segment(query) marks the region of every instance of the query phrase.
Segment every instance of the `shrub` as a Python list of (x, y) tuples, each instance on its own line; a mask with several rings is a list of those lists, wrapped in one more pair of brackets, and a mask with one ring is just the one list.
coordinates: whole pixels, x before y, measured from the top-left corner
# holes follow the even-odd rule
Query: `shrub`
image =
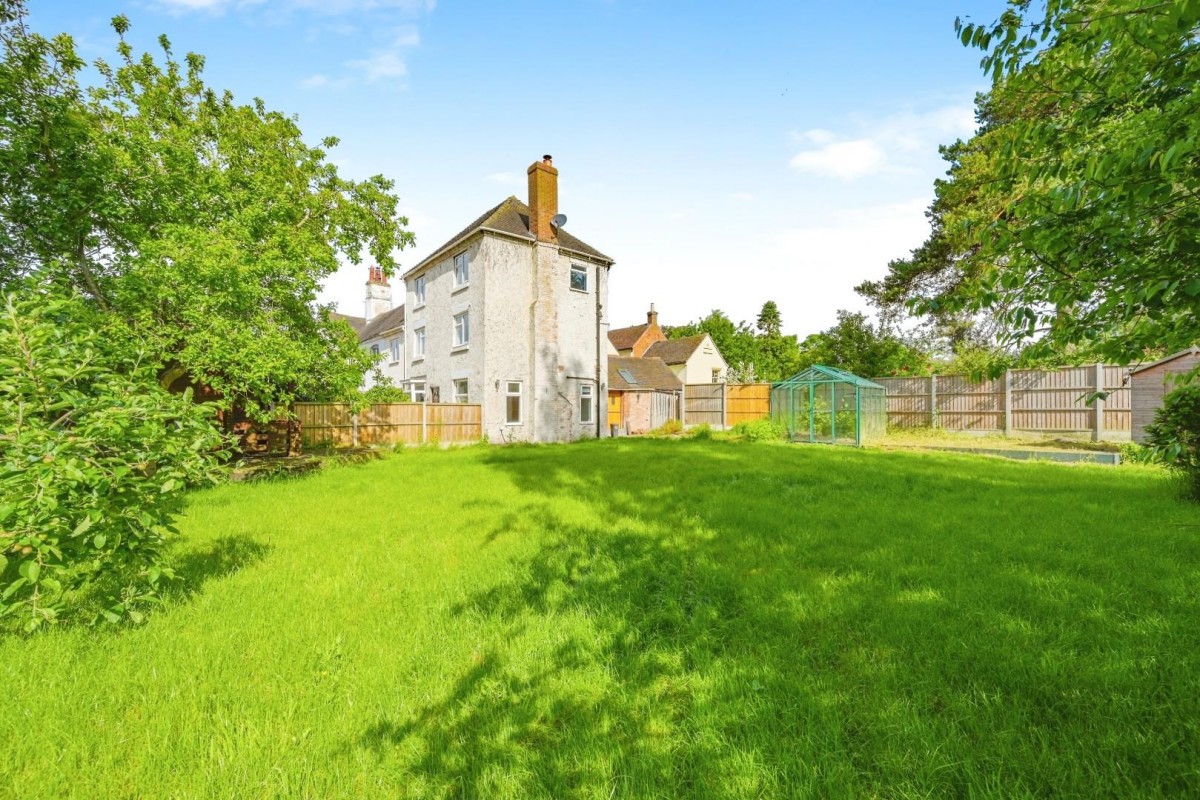
[(698, 440), (711, 440), (713, 433), (712, 427), (707, 423), (703, 423), (692, 428), (690, 432), (691, 437)]
[(1118, 449), (1122, 463), (1127, 463), (1146, 464), (1157, 463), (1157, 458), (1154, 449), (1132, 442), (1121, 442)]
[(159, 385), (153, 371), (113, 350), (112, 337), (102, 336), (88, 320), (86, 305), (74, 299), (53, 299), (40, 290), (24, 289), (21, 294), (0, 293), (0, 626), (30, 631), (86, 608), (111, 621), (142, 618), (138, 607), (154, 599), (161, 579), (173, 577), (163, 563), (162, 547), (173, 531), (171, 522), (180, 509), (184, 488), (215, 476), (215, 451), (223, 442), (213, 422), (214, 408), (193, 403), (189, 395), (171, 395)]
[(734, 425), (732, 431), (735, 435), (750, 441), (773, 440), (782, 440), (786, 438), (786, 430), (784, 426), (767, 418), (757, 420), (740, 422)]
[(1147, 427), (1147, 444), (1161, 460), (1180, 472), (1184, 476), (1188, 494), (1192, 499), (1200, 501), (1200, 381), (1193, 381), (1177, 387), (1165, 396), (1162, 405), (1156, 412), (1154, 422)]
[(683, 432), (684, 428), (682, 421), (675, 419), (669, 419), (663, 425), (651, 432), (653, 435), (671, 436), (679, 434)]

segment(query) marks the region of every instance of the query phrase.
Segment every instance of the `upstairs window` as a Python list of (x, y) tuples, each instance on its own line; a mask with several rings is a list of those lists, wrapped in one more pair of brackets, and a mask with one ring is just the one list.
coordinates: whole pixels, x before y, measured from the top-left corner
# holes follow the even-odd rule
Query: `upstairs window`
[(469, 345), (470, 335), (469, 312), (464, 312), (454, 316), (454, 325), (453, 342), (455, 347)]
[(402, 340), (399, 338), (394, 338), (389, 341), (390, 359), (392, 363), (396, 363), (401, 360)]
[(711, 379), (714, 384), (720, 382), (720, 370), (717, 368), (713, 368), (711, 372), (712, 377)]
[(470, 278), (468, 254), (465, 252), (455, 255), (453, 260), (454, 266), (454, 286), (460, 286), (468, 283)]
[(414, 329), (414, 358), (424, 358), (426, 350), (426, 331), (424, 327)]
[(380, 348), (378, 344), (372, 344), (370, 347), (370, 351), (372, 355), (378, 358), (380, 354)]
[(580, 266), (572, 265), (570, 272), (570, 288), (575, 291), (588, 292), (588, 277), (587, 268)]
[(414, 302), (416, 306), (423, 305), (426, 300), (426, 280), (424, 274), (414, 279)]

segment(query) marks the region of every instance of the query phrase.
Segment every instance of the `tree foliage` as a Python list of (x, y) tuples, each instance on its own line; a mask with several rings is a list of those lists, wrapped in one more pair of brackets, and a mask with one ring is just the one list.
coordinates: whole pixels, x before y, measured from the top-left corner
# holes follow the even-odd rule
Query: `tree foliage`
[(87, 606), (107, 619), (140, 618), (139, 607), (152, 600), (162, 579), (172, 575), (163, 562), (163, 545), (173, 531), (171, 521), (180, 510), (184, 488), (212, 477), (221, 438), (213, 424), (214, 408), (160, 388), (153, 367), (123, 351), (101, 329), (104, 322), (78, 299), (62, 299), (40, 291), (0, 292), (0, 619), (26, 632), (61, 619), (67, 611)]
[(1195, 0), (1017, 0), (994, 24), (958, 24), (963, 43), (984, 50), (983, 67), (994, 79), (990, 101), (1004, 122), (1004, 136), (990, 150), (988, 197), (1001, 201), (998, 213), (968, 228), (972, 243), (985, 258), (976, 280), (949, 301), (955, 310), (996, 312), (1012, 339), (1030, 342), (1035, 354), (1083, 344), (1116, 361), (1135, 361), (1148, 349), (1180, 350), (1200, 339), (1200, 274), (1196, 270), (1200, 247), (1200, 3)]
[(729, 366), (728, 380), (732, 383), (743, 383), (780, 380), (797, 372), (798, 343), (796, 335), (782, 335), (782, 318), (775, 301), (766, 301), (758, 317), (756, 328), (743, 321), (735, 324), (723, 311), (715, 310), (697, 322), (669, 328), (667, 332), (669, 338), (679, 338), (705, 333), (709, 334)]
[(839, 309), (836, 324), (823, 332), (811, 335), (802, 342), (799, 349), (799, 364), (801, 369), (817, 364), (839, 368), (867, 378), (895, 375), (926, 374), (930, 369), (929, 355), (887, 330), (883, 323), (874, 324), (863, 314)]
[(121, 38), (115, 63), (97, 62), (101, 83), (88, 87), (79, 82), (84, 65), (67, 35), (46, 39), (25, 29), (19, 6), (7, 0), (8, 22), (0, 25), (4, 56), (0, 64), (0, 221), (0, 288), (35, 272), (66, 283), (123, 324), (114, 330), (139, 343), (152, 363), (181, 368), (193, 379), (259, 418), (297, 397), (320, 399), (351, 396), (371, 362), (345, 326), (332, 323), (315, 302), (322, 283), (345, 258), (355, 262), (366, 253), (388, 272), (395, 266), (393, 252), (413, 241), (386, 178), (353, 181), (341, 178), (326, 153), (338, 140), (327, 137), (318, 148), (306, 144), (294, 119), (267, 109), (259, 99), (247, 106), (203, 83), (203, 57), (190, 53), (178, 61), (166, 37), (160, 37), (161, 58), (136, 54), (123, 37), (130, 23), (122, 16), (112, 21)]

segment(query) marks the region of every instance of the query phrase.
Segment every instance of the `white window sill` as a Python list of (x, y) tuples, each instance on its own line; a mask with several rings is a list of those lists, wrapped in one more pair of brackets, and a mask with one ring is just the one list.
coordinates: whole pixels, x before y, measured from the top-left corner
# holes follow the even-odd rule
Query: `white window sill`
[(466, 289), (470, 287), (470, 280), (461, 284), (455, 285), (452, 289), (451, 294), (455, 294)]
[(423, 362), (424, 360), (424, 356), (420, 356), (413, 358), (411, 363), (414, 364), (418, 364)]
[(390, 361), (388, 365), (391, 366), (399, 366), (401, 362), (399, 361)]
[(450, 352), (453, 354), (468, 351), (470, 347), (470, 343), (465, 343), (467, 344), (456, 345), (452, 347)]
[(506, 422), (504, 427), (515, 427), (522, 426), (524, 422)]
[(419, 302), (415, 302), (413, 308), (414, 311), (420, 310), (424, 308), (426, 304), (424, 300)]
[(570, 291), (577, 293), (584, 294), (589, 294), (588, 289), (578, 289), (571, 286)]

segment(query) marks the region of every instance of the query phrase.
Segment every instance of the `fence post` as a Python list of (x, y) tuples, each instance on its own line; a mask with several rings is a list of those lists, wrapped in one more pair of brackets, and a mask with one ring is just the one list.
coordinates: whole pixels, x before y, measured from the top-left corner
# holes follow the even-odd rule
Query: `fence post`
[(1010, 435), (1012, 430), (1012, 373), (1011, 369), (1006, 369), (1004, 379), (1004, 432), (1006, 436)]
[(1093, 403), (1094, 409), (1093, 441), (1101, 441), (1104, 430), (1104, 418), (1105, 402), (1103, 398), (1098, 395), (1105, 390), (1104, 369), (1103, 363), (1097, 363), (1095, 366), (1094, 381), (1096, 396)]
[(728, 383), (721, 383), (721, 399), (722, 405), (721, 409), (722, 413), (722, 428), (728, 428), (728, 419), (727, 415), (728, 411)]
[(352, 446), (356, 448), (359, 446), (359, 416), (358, 412), (355, 412), (352, 417)]
[(931, 428), (940, 427), (939, 423), (939, 419), (937, 411), (937, 394), (936, 387), (937, 375), (933, 373), (930, 377), (930, 406)]

